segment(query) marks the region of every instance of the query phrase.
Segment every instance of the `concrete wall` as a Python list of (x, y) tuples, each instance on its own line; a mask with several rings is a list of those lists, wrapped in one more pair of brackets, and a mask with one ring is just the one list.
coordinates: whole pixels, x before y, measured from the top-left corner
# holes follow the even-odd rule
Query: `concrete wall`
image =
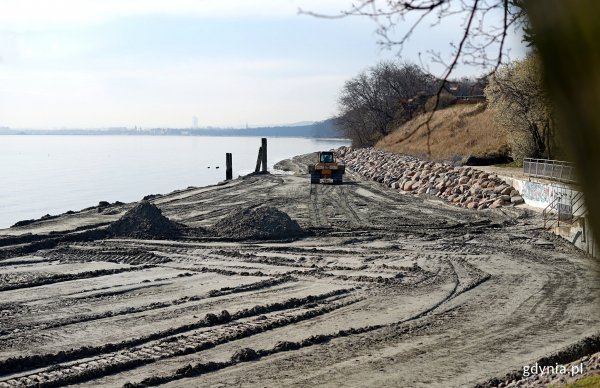
[[(568, 201), (580, 193), (580, 192), (564, 184), (515, 178), (506, 176), (498, 176), (519, 191), (526, 204), (541, 210), (545, 209), (557, 196), (562, 195)], [(575, 218), (573, 223), (560, 222), (553, 227), (553, 232), (558, 235), (564, 238), (580, 249), (595, 257), (600, 257), (600, 252), (598, 248), (598, 244), (594, 241), (588, 219), (584, 216), (586, 212), (585, 205), (575, 211)]]
[[(581, 194), (579, 191), (567, 185), (559, 183), (551, 183), (540, 181), (522, 179), (504, 176), (498, 176), (519, 191), (526, 204), (544, 210), (557, 196), (562, 195), (569, 201), (576, 196)], [(585, 206), (583, 206), (575, 212), (575, 216), (579, 216), (586, 212)]]
[(572, 224), (560, 223), (553, 228), (553, 232), (567, 240), (580, 249), (595, 257), (600, 257), (600, 251), (598, 250), (598, 246), (595, 242), (592, 236), (588, 218), (585, 217), (578, 219)]
[(534, 207), (543, 209), (548, 206), (554, 197), (554, 188), (550, 185), (546, 185), (535, 182), (507, 177), (500, 177), (508, 183), (512, 185), (515, 189), (519, 191), (526, 204)]

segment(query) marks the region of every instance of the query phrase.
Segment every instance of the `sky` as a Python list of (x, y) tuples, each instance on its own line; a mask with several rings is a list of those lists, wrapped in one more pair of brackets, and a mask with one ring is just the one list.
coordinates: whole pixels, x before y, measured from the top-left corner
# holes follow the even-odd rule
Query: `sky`
[[(453, 20), (431, 29), (429, 23), (416, 31), (399, 56), (396, 50), (386, 50), (377, 44), (376, 24), (364, 16), (330, 20), (298, 13), (299, 9), (334, 15), (353, 4), (350, 0), (93, 0), (0, 0), (0, 127), (55, 129), (61, 128), (154, 127), (188, 128), (196, 115), (200, 127), (235, 127), (285, 124), (326, 119), (336, 114), (338, 95), (345, 81), (379, 61), (393, 59), (419, 63), (419, 53), (431, 49), (448, 54), (452, 51), (449, 42), (460, 34), (460, 20)], [(524, 56), (525, 49), (518, 34), (510, 34), (508, 42), (512, 60)], [(478, 75), (482, 70), (463, 67), (456, 70), (455, 76)], [(429, 70), (438, 76), (442, 68), (431, 62)]]

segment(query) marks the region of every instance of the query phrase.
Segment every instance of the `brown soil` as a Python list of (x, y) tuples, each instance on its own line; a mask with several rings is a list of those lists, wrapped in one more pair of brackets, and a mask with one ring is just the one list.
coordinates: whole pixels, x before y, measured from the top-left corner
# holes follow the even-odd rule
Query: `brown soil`
[[(185, 232), (174, 237), (138, 239), (137, 232), (128, 237), (77, 240), (67, 237), (79, 230), (95, 232), (120, 219), (133, 205), (122, 205), (119, 214), (108, 214), (92, 209), (1, 231), (4, 256), (0, 261), (0, 386), (63, 386), (69, 384), (93, 386), (153, 385), (178, 386), (232, 386), (465, 387), (499, 378), (595, 334), (600, 320), (597, 264), (564, 241), (541, 230), (539, 216), (517, 208), (476, 211), (456, 208), (428, 197), (402, 195), (349, 171), (344, 185), (309, 185), (308, 175), (266, 175), (243, 178), (222, 185), (178, 191), (150, 200), (168, 220), (189, 230), (212, 229), (237, 208), (271, 207), (285, 213), (311, 235), (292, 241), (269, 241), (251, 238), (241, 241)], [(289, 170), (301, 171), (302, 158), (287, 163)], [(150, 207), (149, 219), (164, 222)], [(36, 245), (49, 237), (55, 238), (53, 245)]]
[[(487, 157), (508, 154), (508, 148), (506, 139), (500, 127), (495, 123), (491, 111), (485, 109), (485, 105), (479, 105), (457, 105), (435, 112), (430, 124), (431, 132), (428, 140), (428, 130), (423, 124), (429, 116), (429, 113), (421, 115), (403, 125), (389, 135), (380, 140), (374, 147), (385, 150), (420, 157), (428, 155), (428, 141), (432, 159), (439, 160), (465, 159), (470, 156)], [(407, 136), (414, 132), (412, 136)]]
[(162, 215), (161, 210), (147, 200), (143, 200), (133, 208), (129, 210), (118, 220), (112, 223), (108, 228), (110, 234), (116, 237), (125, 237), (145, 239), (171, 239), (180, 237), (182, 234), (181, 227)]
[(286, 213), (280, 211), (275, 208), (266, 206), (268, 207), (250, 208), (245, 208), (234, 211), (216, 223), (213, 229), (219, 236), (242, 240), (242, 239), (267, 240), (292, 240), (303, 236), (307, 233), (300, 227), (296, 221), (291, 219)]

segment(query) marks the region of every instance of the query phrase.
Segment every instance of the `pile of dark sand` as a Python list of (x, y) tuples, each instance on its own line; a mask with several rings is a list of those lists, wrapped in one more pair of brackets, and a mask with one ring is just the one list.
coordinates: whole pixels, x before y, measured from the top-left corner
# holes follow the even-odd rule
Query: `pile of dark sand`
[(110, 235), (117, 237), (122, 237), (144, 239), (172, 239), (181, 237), (183, 227), (163, 216), (161, 210), (151, 203), (143, 200), (134, 207), (128, 211), (118, 220), (109, 225), (108, 230)]
[(213, 230), (218, 236), (236, 239), (255, 239), (259, 240), (270, 239), (294, 239), (304, 236), (305, 232), (296, 221), (291, 219), (289, 215), (273, 207), (260, 207), (258, 208), (247, 208), (238, 210), (233, 212), (222, 219), (214, 225)]

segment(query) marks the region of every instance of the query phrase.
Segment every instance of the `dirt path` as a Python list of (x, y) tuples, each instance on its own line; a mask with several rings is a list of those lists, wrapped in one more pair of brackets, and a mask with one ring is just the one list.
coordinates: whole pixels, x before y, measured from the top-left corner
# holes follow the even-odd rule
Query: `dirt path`
[[(480, 212), (455, 208), (431, 199), (400, 195), (350, 173), (344, 186), (310, 185), (305, 175), (273, 175), (249, 177), (223, 185), (177, 192), (151, 200), (173, 221), (208, 229), (234, 208), (267, 204), (286, 212), (313, 235), (294, 242), (238, 242), (208, 237), (187, 238), (179, 241), (115, 239), (68, 243), (0, 260), (0, 387), (35, 385), (52, 386), (68, 384), (121, 386), (127, 382), (176, 386), (468, 386), (522, 367), (549, 353), (597, 332), (599, 315), (598, 271), (593, 261), (559, 239), (540, 231), (538, 216), (507, 208)], [(106, 213), (91, 210), (0, 233), (4, 235), (61, 231), (105, 225), (133, 205), (123, 205)], [(28, 245), (22, 241), (13, 246), (4, 239), (2, 251)], [(287, 168), (302, 166), (303, 158), (287, 162)]]

